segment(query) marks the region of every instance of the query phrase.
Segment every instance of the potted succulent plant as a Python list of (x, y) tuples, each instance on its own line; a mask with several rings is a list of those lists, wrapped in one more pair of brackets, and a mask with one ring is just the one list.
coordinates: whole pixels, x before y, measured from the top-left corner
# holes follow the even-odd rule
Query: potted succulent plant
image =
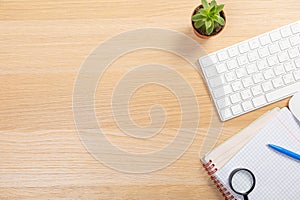
[(223, 4), (218, 6), (215, 0), (213, 0), (209, 3), (208, 4), (207, 0), (202, 0), (202, 5), (198, 6), (194, 11), (192, 15), (192, 24), (194, 31), (195, 34), (199, 37), (204, 38), (206, 39), (218, 34), (219, 33), (223, 30), (226, 22), (225, 14), (223, 10), (224, 6)]

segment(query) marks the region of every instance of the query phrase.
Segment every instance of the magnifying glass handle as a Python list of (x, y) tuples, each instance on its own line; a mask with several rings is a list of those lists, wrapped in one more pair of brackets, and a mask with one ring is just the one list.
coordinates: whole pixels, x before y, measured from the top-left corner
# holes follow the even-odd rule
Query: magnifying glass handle
[(244, 199), (245, 200), (249, 200), (247, 195), (243, 195)]

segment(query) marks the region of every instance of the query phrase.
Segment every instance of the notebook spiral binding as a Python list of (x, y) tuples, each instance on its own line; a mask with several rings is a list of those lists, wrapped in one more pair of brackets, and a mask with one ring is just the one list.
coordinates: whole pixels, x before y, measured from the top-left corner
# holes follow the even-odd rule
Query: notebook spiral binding
[(216, 173), (218, 169), (215, 166), (215, 165), (212, 160), (208, 160), (210, 161), (204, 164), (203, 165), (203, 166), (208, 173), (209, 176), (211, 176), (211, 179), (225, 198), (225, 200), (233, 200), (235, 199), (233, 195), (225, 188), (223, 184), (221, 184), (219, 180), (212, 174), (214, 174)]

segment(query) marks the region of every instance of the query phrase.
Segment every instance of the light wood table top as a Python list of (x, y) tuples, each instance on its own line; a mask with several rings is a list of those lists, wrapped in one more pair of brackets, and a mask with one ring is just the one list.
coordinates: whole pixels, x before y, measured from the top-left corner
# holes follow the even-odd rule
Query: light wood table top
[[(152, 173), (134, 174), (120, 172), (105, 166), (95, 159), (83, 146), (76, 130), (73, 115), (72, 98), (75, 80), (82, 63), (99, 44), (120, 33), (139, 28), (153, 27), (178, 31), (192, 38), (209, 53), (300, 19), (300, 0), (220, 0), (219, 3), (224, 3), (227, 22), (225, 30), (217, 37), (207, 40), (198, 39), (193, 33), (190, 23), (190, 17), (193, 10), (200, 2), (196, 1), (179, 0), (170, 2), (163, 0), (143, 1), (139, 0), (93, 1), (66, 0), (56, 1), (31, 0), (27, 1), (16, 1), (0, 0), (0, 6), (0, 163), (0, 199), (138, 199), (222, 199), (199, 162), (199, 152), (205, 138), (213, 136), (206, 135), (212, 114), (212, 104), (203, 80), (195, 68), (181, 58), (168, 52), (144, 49), (123, 56), (111, 64), (103, 77), (95, 93), (95, 104), (96, 116), (106, 136), (112, 143), (125, 151), (137, 153), (154, 151), (170, 142), (175, 135), (175, 130), (180, 124), (180, 106), (173, 93), (161, 86), (154, 84), (144, 85), (135, 92), (129, 102), (130, 114), (135, 124), (145, 127), (151, 122), (148, 111), (151, 105), (158, 103), (164, 107), (167, 118), (161, 133), (149, 140), (136, 139), (122, 133), (114, 121), (114, 116), (119, 114), (111, 111), (111, 93), (122, 76), (136, 66), (151, 63), (161, 63), (175, 69), (193, 88), (199, 107), (200, 119), (196, 135), (192, 144), (178, 160), (167, 167)], [(216, 145), (221, 143), (271, 108), (287, 106), (287, 99), (225, 123), (220, 136), (216, 141)]]

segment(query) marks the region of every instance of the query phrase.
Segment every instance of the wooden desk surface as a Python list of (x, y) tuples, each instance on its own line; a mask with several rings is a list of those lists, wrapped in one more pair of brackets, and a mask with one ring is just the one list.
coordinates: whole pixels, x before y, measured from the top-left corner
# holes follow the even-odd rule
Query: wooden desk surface
[[(76, 131), (73, 118), (72, 101), (74, 82), (81, 65), (95, 47), (102, 42), (119, 33), (137, 28), (152, 27), (176, 30), (194, 39), (209, 52), (214, 51), (300, 19), (299, 9), (300, 0), (220, 0), (219, 3), (225, 3), (225, 10), (228, 22), (226, 28), (219, 37), (208, 40), (198, 39), (192, 32), (190, 21), (191, 12), (200, 3), (196, 1), (179, 0), (170, 2), (163, 0), (144, 1), (140, 0), (118, 0), (111, 2), (103, 0), (95, 1), (63, 0), (54, 2), (41, 0), (21, 1), (0, 0), (0, 147), (0, 199), (198, 199), (222, 199), (204, 171), (200, 166), (198, 154), (207, 132), (210, 121), (212, 104), (203, 81), (195, 69), (178, 57), (171, 54), (149, 50), (141, 50), (122, 57), (111, 65), (98, 88), (95, 95), (97, 116), (109, 140), (119, 147), (129, 151), (146, 152), (159, 146), (154, 143), (160, 141), (164, 144), (169, 141), (158, 133), (157, 140), (145, 142), (120, 134), (109, 106), (111, 99), (110, 94), (119, 78), (132, 67), (151, 62), (166, 64), (179, 71), (192, 86), (198, 100), (201, 117), (198, 131), (193, 143), (177, 161), (168, 167), (152, 173), (142, 174), (128, 174), (116, 171), (106, 167), (92, 157), (83, 146)], [(172, 93), (156, 85), (146, 85), (133, 95), (130, 104), (130, 113), (134, 122), (141, 126), (147, 126), (150, 122), (148, 111), (152, 103), (161, 103), (169, 115), (164, 129), (165, 133), (173, 134), (170, 130), (178, 125), (180, 118), (178, 103)], [(276, 106), (282, 107), (287, 104), (287, 99), (225, 123), (222, 133), (215, 144), (221, 143), (265, 112)]]

